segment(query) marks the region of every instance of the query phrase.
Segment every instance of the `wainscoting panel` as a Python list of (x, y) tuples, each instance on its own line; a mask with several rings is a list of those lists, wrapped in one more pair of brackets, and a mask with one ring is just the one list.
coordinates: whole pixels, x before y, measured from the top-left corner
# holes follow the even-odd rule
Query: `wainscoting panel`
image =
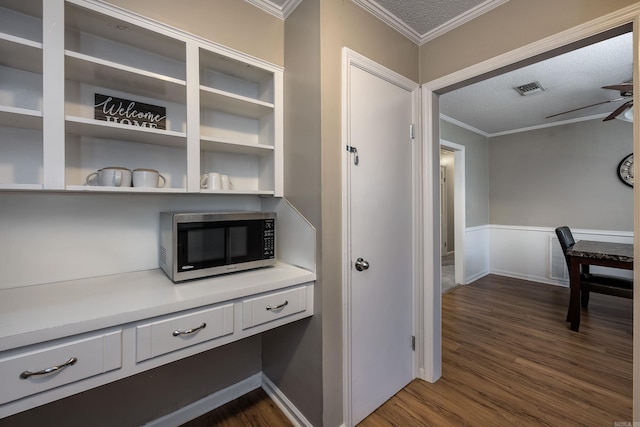
[[(559, 244), (555, 238), (555, 229), (551, 227), (537, 227), (488, 225), (489, 257), (489, 273), (500, 275), (551, 284), (562, 286), (568, 286), (568, 281), (558, 274), (557, 265), (553, 265), (553, 259), (557, 258), (559, 248)], [(573, 229), (572, 232), (576, 241), (581, 240), (588, 240), (627, 243), (633, 243), (633, 232)], [(626, 277), (632, 277), (632, 271), (597, 267), (591, 267), (591, 271)], [(555, 249), (553, 245), (558, 245)]]
[(488, 224), (483, 226), (471, 227), (465, 229), (464, 261), (465, 271), (463, 272), (465, 279), (465, 283), (469, 284), (478, 279), (490, 273), (490, 244), (489, 240), (490, 234)]

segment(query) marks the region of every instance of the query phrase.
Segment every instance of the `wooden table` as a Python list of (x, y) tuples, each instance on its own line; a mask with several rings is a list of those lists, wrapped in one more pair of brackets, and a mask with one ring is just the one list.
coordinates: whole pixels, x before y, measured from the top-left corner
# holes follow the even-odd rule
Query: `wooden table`
[(571, 322), (570, 329), (577, 332), (579, 328), (581, 311), (580, 304), (580, 277), (581, 265), (589, 266), (594, 265), (633, 270), (633, 258), (634, 248), (633, 244), (616, 243), (581, 240), (576, 243), (568, 250), (566, 254), (569, 260), (570, 286), (570, 302), (567, 320)]

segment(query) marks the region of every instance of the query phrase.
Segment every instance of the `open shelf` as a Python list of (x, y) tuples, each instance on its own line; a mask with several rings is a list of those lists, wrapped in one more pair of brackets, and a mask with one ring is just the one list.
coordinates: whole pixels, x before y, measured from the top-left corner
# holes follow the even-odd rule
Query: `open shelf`
[(274, 108), (274, 104), (257, 100), (244, 96), (238, 95), (220, 90), (201, 86), (200, 91), (201, 105), (206, 108), (213, 110), (250, 118), (255, 119), (261, 118), (273, 112)]
[(19, 108), (0, 105), (0, 126), (4, 126), (28, 129), (37, 130), (42, 130), (43, 125), (42, 122), (42, 112), (40, 111)]
[(227, 141), (223, 141), (215, 138), (202, 136), (200, 139), (201, 145), (201, 149), (207, 151), (212, 151), (252, 155), (263, 156), (273, 155), (274, 148), (271, 146), (247, 143), (242, 143)]
[(131, 187), (117, 187), (101, 186), (79, 185), (67, 185), (65, 190), (72, 191), (97, 192), (117, 193), (151, 193), (155, 194), (162, 193), (183, 193), (187, 190), (184, 188), (153, 188)]
[(66, 78), (71, 80), (96, 86), (107, 87), (111, 89), (174, 102), (184, 103), (186, 99), (186, 81), (109, 61), (83, 54), (66, 50), (65, 54), (66, 58), (65, 65)]
[(186, 133), (147, 128), (100, 121), (81, 117), (66, 116), (66, 133), (99, 138), (120, 140), (151, 144), (179, 147), (186, 147)]
[(7, 67), (35, 73), (42, 74), (42, 43), (37, 42), (0, 32), (0, 58), (2, 58), (2, 65)]

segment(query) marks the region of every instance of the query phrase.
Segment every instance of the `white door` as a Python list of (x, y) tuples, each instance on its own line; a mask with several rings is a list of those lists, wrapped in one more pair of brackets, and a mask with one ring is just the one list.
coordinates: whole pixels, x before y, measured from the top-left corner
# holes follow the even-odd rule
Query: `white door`
[(347, 232), (350, 245), (351, 268), (349, 277), (350, 291), (351, 358), (349, 367), (351, 386), (351, 425), (358, 423), (412, 380), (413, 376), (412, 332), (413, 328), (413, 266), (412, 141), (410, 134), (413, 112), (412, 92), (352, 65), (350, 71), (348, 141), (358, 151), (350, 154), (347, 170), (347, 206), (350, 226)]

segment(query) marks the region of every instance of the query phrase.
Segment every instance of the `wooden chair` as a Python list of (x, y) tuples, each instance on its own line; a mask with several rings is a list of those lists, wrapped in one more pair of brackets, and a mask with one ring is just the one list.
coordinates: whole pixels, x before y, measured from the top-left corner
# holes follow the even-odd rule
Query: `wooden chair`
[[(594, 292), (628, 298), (633, 298), (633, 280), (617, 277), (599, 274), (593, 274), (589, 273), (589, 266), (582, 266), (581, 271), (580, 287), (581, 297), (581, 304), (584, 309), (588, 307), (590, 292)], [(555, 229), (555, 231), (563, 251), (568, 269), (569, 267), (569, 261), (566, 255), (567, 250), (576, 243), (569, 227), (563, 226)]]

